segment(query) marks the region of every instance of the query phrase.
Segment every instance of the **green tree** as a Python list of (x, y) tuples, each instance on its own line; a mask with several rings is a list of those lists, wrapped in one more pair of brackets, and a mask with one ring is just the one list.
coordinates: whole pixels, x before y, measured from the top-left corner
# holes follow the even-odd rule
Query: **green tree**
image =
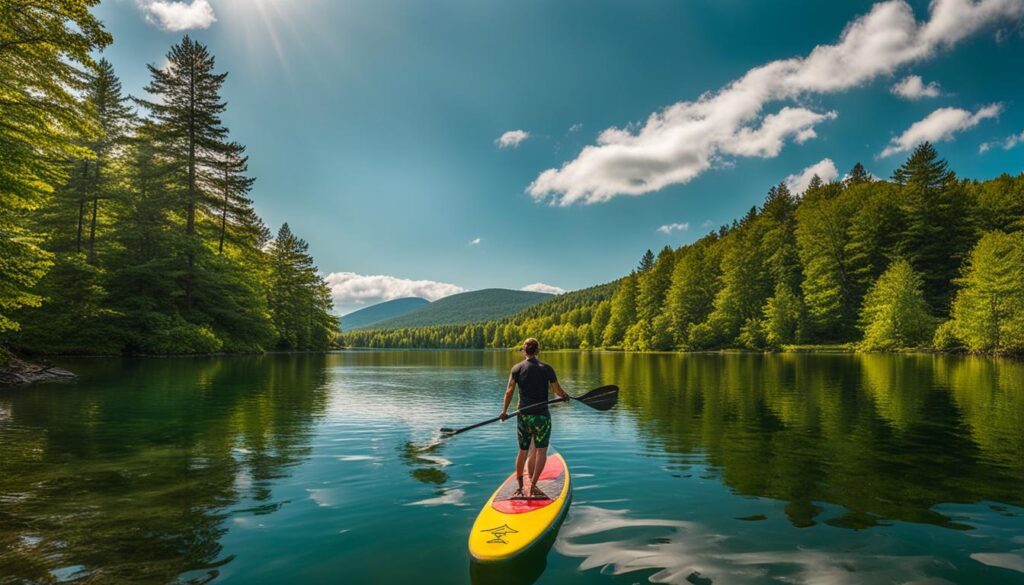
[(152, 79), (145, 90), (158, 98), (151, 101), (139, 100), (149, 111), (154, 123), (156, 143), (159, 153), (175, 176), (183, 199), (182, 204), (185, 220), (184, 232), (187, 236), (185, 250), (187, 269), (182, 279), (184, 291), (184, 307), (186, 311), (192, 310), (196, 265), (196, 255), (202, 253), (202, 245), (195, 237), (198, 212), (205, 206), (216, 207), (215, 190), (208, 187), (216, 182), (218, 162), (224, 157), (227, 130), (221, 123), (220, 115), (227, 108), (219, 93), (228, 74), (214, 72), (215, 60), (206, 47), (186, 35), (179, 44), (173, 46), (167, 55), (167, 64), (163, 67), (147, 65)]
[(935, 323), (923, 294), (923, 280), (908, 261), (901, 259), (896, 261), (884, 272), (865, 297), (861, 318), (861, 325), (864, 332), (861, 348), (868, 350), (891, 350), (918, 346), (930, 340), (935, 329)]
[(661, 313), (667, 292), (671, 282), (671, 277), (674, 266), (674, 257), (672, 249), (666, 245), (659, 253), (657, 258), (652, 267), (638, 275), (637, 305), (637, 312), (638, 318), (647, 320), (651, 322)]
[(845, 177), (844, 182), (847, 187), (860, 184), (869, 183), (873, 181), (872, 177), (861, 163), (857, 161), (847, 176)]
[(29, 229), (28, 216), (46, 203), (56, 187), (66, 180), (64, 161), (90, 155), (73, 138), (97, 131), (75, 94), (85, 89), (84, 74), (96, 66), (92, 53), (111, 43), (111, 38), (89, 11), (99, 0), (6, 0), (0, 10), (0, 187), (0, 334), (19, 328), (18, 322), (11, 318), (12, 313), (22, 307), (38, 306), (42, 298), (33, 288), (51, 266), (51, 256), (42, 247), (42, 237)]
[[(271, 261), (270, 310), (274, 326), (278, 335), (278, 348), (296, 350), (325, 349), (333, 345), (338, 327), (338, 319), (330, 314), (331, 301), (329, 288), (319, 276), (312, 258), (308, 253), (308, 243), (296, 236), (285, 222), (271, 244)], [(454, 335), (453, 343), (457, 343), (457, 338), (462, 332), (461, 327)]]
[(923, 278), (925, 294), (934, 314), (947, 315), (953, 291), (951, 282), (956, 276), (960, 264), (972, 244), (971, 216), (964, 188), (957, 181), (955, 175), (929, 142), (925, 142), (916, 147), (906, 162), (893, 172), (893, 180), (902, 187), (901, 201), (906, 223), (900, 239), (900, 254), (908, 259)]
[(776, 348), (799, 341), (803, 322), (803, 306), (799, 297), (787, 283), (778, 283), (776, 287), (774, 294), (767, 302), (764, 309), (764, 334), (766, 347)]
[(994, 231), (985, 234), (970, 253), (963, 276), (959, 281), (962, 287), (954, 300), (952, 312), (953, 331), (972, 351), (993, 352), (1024, 352), (1024, 232), (1006, 233)]
[(655, 261), (655, 257), (652, 251), (649, 248), (642, 257), (639, 263), (637, 268), (637, 272), (645, 272), (653, 268)]
[(666, 302), (666, 311), (676, 346), (684, 346), (688, 340), (689, 328), (693, 325), (705, 321), (713, 308), (714, 299), (720, 287), (720, 268), (718, 239), (717, 235), (711, 235), (680, 251), (679, 258), (674, 268)]
[(603, 333), (602, 342), (605, 347), (617, 346), (621, 344), (627, 330), (636, 320), (637, 273), (632, 273), (620, 281), (611, 300), (610, 310), (611, 314), (608, 324)]

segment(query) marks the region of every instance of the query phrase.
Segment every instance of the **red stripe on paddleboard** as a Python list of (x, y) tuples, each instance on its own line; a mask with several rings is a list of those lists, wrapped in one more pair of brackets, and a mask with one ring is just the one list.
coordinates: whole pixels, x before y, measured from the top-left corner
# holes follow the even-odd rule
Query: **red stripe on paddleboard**
[[(513, 499), (499, 495), (492, 503), (492, 507), (499, 512), (507, 514), (520, 514), (543, 508), (553, 503), (552, 499), (531, 500)], [(565, 468), (560, 458), (549, 458), (538, 482), (554, 481), (565, 475)], [(502, 491), (511, 494), (516, 485), (514, 473), (503, 485)], [(558, 493), (545, 492), (547, 495), (557, 497), (561, 491), (563, 483), (557, 482)], [(524, 480), (524, 484), (529, 485), (528, 475)], [(540, 485), (542, 489), (546, 486)]]

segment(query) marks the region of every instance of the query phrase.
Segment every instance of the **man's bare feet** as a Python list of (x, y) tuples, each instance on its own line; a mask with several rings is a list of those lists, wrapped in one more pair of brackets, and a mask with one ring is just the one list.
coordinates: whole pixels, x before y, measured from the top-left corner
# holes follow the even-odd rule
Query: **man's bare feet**
[(530, 498), (541, 499), (549, 499), (548, 496), (535, 485), (530, 487)]

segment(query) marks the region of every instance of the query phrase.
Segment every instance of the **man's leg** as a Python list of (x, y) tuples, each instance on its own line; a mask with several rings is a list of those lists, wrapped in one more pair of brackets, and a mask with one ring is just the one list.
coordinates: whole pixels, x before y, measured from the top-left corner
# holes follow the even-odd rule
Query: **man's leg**
[(535, 487), (541, 475), (546, 464), (547, 452), (547, 447), (537, 447), (535, 446), (531, 454), (529, 464), (530, 474), (529, 472), (530, 484), (527, 494), (531, 494)]
[(523, 490), (523, 478), (524, 466), (527, 460), (528, 450), (520, 449), (516, 458), (515, 471), (519, 489)]
[(550, 415), (540, 415), (533, 418), (531, 422), (534, 450), (531, 456), (531, 460), (528, 464), (531, 470), (529, 491), (528, 495), (535, 496), (544, 496), (536, 487), (546, 465), (547, 453), (550, 438), (551, 428), (551, 422)]
[(517, 436), (519, 451), (517, 455), (515, 472), (520, 492), (523, 490), (523, 477), (524, 467), (527, 462), (532, 439), (528, 426), (525, 424), (524, 417), (517, 417)]

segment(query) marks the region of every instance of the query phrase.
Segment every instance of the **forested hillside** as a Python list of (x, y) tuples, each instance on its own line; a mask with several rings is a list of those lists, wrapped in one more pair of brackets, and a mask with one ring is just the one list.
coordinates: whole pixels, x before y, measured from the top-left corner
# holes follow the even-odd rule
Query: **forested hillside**
[(457, 294), (442, 298), (402, 315), (372, 324), (373, 329), (396, 329), (473, 323), (504, 318), (541, 303), (552, 297), (552, 294), (504, 289), (485, 289)]
[(345, 343), (354, 346), (446, 347), (508, 347), (534, 335), (548, 348), (618, 348), (628, 350), (699, 350), (721, 348), (774, 349), (793, 344), (855, 343), (866, 351), (932, 347), (994, 353), (1024, 352), (1024, 174), (977, 181), (959, 179), (930, 143), (922, 143), (889, 180), (876, 180), (858, 163), (842, 182), (825, 184), (816, 178), (804, 194), (792, 194), (784, 183), (770, 188), (762, 206), (752, 208), (744, 217), (681, 248), (645, 254), (636, 270), (615, 283), (562, 296), (506, 320), (466, 326), (359, 332), (345, 335)]
[(227, 78), (205, 46), (186, 36), (169, 50), (164, 66), (149, 66), (148, 99), (126, 96), (109, 62), (93, 57), (113, 40), (88, 11), (98, 0), (5, 0), (0, 21), (0, 266), (0, 346), (40, 353), (183, 353), (327, 348), (335, 342), (337, 326), (329, 295), (304, 242), (284, 224), (274, 236), (255, 213), (249, 194), (255, 179), (248, 174), (245, 147), (234, 140), (220, 118), (228, 106), (220, 95)]
[(372, 327), (375, 323), (405, 314), (429, 304), (427, 299), (416, 297), (406, 297), (382, 302), (347, 314), (342, 317), (340, 325), (341, 331), (347, 331), (367, 327)]

